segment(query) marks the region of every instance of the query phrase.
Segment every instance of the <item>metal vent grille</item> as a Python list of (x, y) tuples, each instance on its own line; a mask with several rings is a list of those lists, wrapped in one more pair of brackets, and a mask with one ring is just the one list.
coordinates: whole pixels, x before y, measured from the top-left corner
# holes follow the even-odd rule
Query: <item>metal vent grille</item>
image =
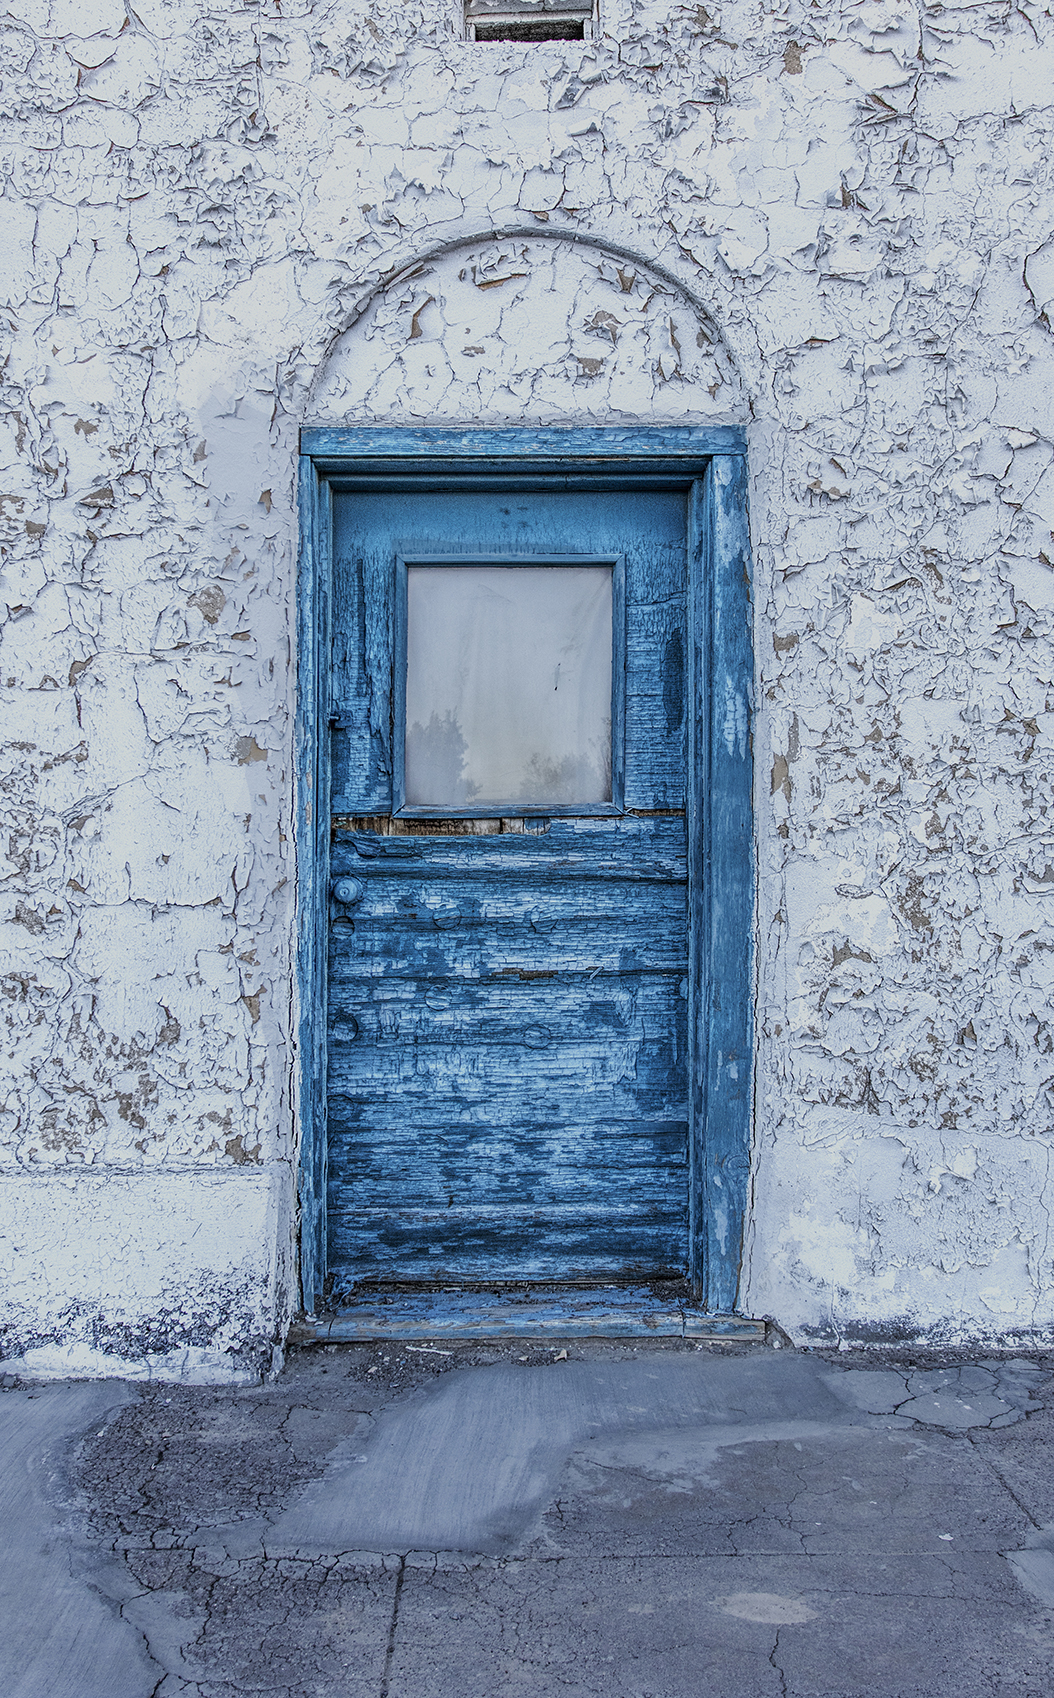
[(467, 39), (480, 43), (497, 42), (538, 42), (587, 40), (592, 38), (594, 26), (594, 0), (526, 0), (465, 0), (465, 34)]

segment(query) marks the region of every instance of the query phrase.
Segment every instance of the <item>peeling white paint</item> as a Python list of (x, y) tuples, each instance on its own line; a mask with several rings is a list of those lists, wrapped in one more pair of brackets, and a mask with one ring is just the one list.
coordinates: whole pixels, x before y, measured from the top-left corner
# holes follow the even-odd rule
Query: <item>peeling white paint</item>
[(383, 420), (389, 423), (631, 423), (642, 418), (663, 422), (742, 422), (748, 409), (740, 377), (712, 321), (645, 265), (586, 240), (548, 239), (540, 233), (469, 245), (408, 269), (408, 275), (385, 288), (330, 354), (308, 408), (310, 422), (352, 424)]
[(275, 1311), (288, 1273), (286, 1176), (281, 1163), (222, 1168), (169, 1162), (166, 1170), (131, 1171), (100, 1159), (88, 1169), (66, 1167), (42, 1172), (8, 1171), (0, 1176), (0, 1276), (5, 1294), (5, 1357), (20, 1357), (29, 1373), (96, 1373), (167, 1378), (256, 1377), (269, 1368), (274, 1350)]
[(260, 1382), (260, 1366), (246, 1367), (234, 1363), (230, 1353), (222, 1350), (194, 1347), (126, 1356), (112, 1350), (101, 1350), (84, 1343), (32, 1347), (6, 1359), (10, 1368), (30, 1379), (94, 1379), (117, 1378), (134, 1381), (207, 1385), (251, 1384)]
[[(708, 9), (604, 0), (600, 38), (588, 44), (470, 46), (447, 7), (358, 0), (139, 0), (133, 14), (117, 1), (23, 0), (2, 35), (4, 187), (0, 263), (9, 410), (0, 421), (1, 683), (6, 750), (0, 891), (6, 1030), (0, 1186), (16, 1228), (5, 1286), (9, 1348), (99, 1348), (125, 1363), (183, 1349), (264, 1352), (290, 1309), (293, 1238), (291, 745), (296, 429), (302, 421), (609, 423), (749, 419), (757, 576), (759, 908), (758, 1125), (745, 1306), (798, 1332), (933, 1331), (994, 1339), (1054, 1326), (1053, 1032), (1054, 532), (1051, 125), (1054, 19), (1040, 0), (986, 7), (913, 0), (744, 0)], [(199, 1340), (166, 1321), (193, 1292)], [(22, 1225), (40, 1216), (32, 1251), (19, 1250)], [(143, 1230), (128, 1264), (128, 1209)], [(208, 1224), (222, 1178), (222, 1235)]]

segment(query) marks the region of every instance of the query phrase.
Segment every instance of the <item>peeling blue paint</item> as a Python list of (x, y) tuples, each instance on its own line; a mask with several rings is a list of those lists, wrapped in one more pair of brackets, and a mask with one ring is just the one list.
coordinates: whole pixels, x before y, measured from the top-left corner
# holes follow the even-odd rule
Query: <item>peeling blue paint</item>
[[(711, 1312), (732, 1313), (738, 1280), (750, 1123), (749, 1069), (719, 1067), (719, 1050), (750, 1057), (750, 858), (748, 698), (750, 655), (741, 461), (708, 459), (704, 430), (655, 432), (539, 432), (529, 479), (517, 454), (533, 433), (348, 431), (309, 441), (334, 492), (333, 631), (316, 630), (316, 692), (332, 730), (333, 811), (350, 822), (334, 836), (331, 866), (304, 879), (305, 890), (371, 869), (353, 915), (330, 913), (330, 985), (315, 1002), (330, 1001), (327, 1255), (338, 1286), (365, 1279), (537, 1280), (659, 1277), (690, 1271)], [(625, 816), (545, 821), (541, 833), (390, 836), (354, 824), (392, 814), (394, 558), (401, 550), (447, 552), (452, 535), (458, 547), (627, 554)], [(323, 1112), (316, 1083), (304, 1142), (307, 1172), (319, 1176)], [(729, 679), (728, 713), (710, 711), (716, 679)], [(301, 1197), (322, 1217), (317, 1178)], [(442, 502), (435, 495), (435, 453), (442, 452)], [(329, 584), (329, 561), (317, 558), (314, 580)], [(715, 1018), (737, 1042), (714, 1044)]]

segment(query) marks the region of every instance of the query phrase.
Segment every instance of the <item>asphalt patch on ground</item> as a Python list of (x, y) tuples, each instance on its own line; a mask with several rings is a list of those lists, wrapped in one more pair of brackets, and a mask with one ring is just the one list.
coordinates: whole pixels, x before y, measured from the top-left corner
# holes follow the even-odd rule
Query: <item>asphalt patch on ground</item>
[[(101, 1417), (70, 1436), (47, 1489), (77, 1583), (106, 1607), (139, 1660), (128, 1693), (160, 1698), (447, 1698), (874, 1698), (1050, 1698), (1054, 1647), (1054, 1360), (926, 1353), (796, 1352), (676, 1341), (578, 1341), (317, 1346), (294, 1351), (281, 1378), (260, 1388), (127, 1387)], [(10, 1698), (62, 1698), (63, 1688), (34, 1685), (30, 1669)], [(82, 1672), (70, 1698), (114, 1698)]]

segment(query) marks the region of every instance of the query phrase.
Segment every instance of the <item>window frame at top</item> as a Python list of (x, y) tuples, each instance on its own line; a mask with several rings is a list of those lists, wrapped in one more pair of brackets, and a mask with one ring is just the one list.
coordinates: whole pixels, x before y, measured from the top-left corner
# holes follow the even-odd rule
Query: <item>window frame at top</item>
[[(587, 46), (599, 33), (599, 0), (462, 0), (462, 20), (463, 38), (471, 44), (483, 46), (555, 44), (564, 47), (579, 42)], [(569, 28), (578, 33), (564, 33)]]
[[(513, 817), (618, 817), (624, 815), (625, 755), (626, 636), (625, 557), (617, 553), (544, 555), (508, 554), (497, 551), (474, 553), (462, 551), (448, 556), (433, 553), (397, 556), (395, 564), (394, 631), (392, 695), (393, 728), (392, 747), (392, 817), (404, 819), (493, 819)], [(429, 566), (468, 567), (481, 565), (514, 570), (518, 567), (555, 568), (573, 566), (609, 566), (612, 574), (611, 801), (599, 803), (555, 803), (505, 799), (460, 807), (448, 804), (409, 804), (406, 800), (405, 760), (408, 620), (408, 568)]]

